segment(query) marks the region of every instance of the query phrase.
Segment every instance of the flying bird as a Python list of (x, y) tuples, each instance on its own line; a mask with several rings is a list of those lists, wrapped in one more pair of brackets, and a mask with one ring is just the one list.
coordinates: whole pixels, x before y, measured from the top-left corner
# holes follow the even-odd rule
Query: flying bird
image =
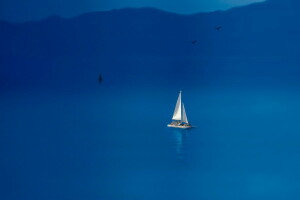
[(214, 28), (218, 31), (221, 30), (222, 26), (217, 26)]
[(194, 40), (190, 41), (194, 46), (197, 42), (197, 40)]
[(101, 83), (102, 83), (103, 79), (101, 74), (99, 74), (98, 78), (98, 82)]

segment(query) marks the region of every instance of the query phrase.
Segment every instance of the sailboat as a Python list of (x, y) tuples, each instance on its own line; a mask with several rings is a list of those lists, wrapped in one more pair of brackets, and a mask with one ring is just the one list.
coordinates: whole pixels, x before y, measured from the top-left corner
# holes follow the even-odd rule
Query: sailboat
[(182, 92), (180, 91), (177, 101), (173, 116), (172, 119), (172, 121), (169, 125), (168, 123), (168, 127), (179, 128), (184, 128), (182, 129), (190, 128), (192, 127), (188, 121), (184, 105), (181, 99), (181, 94)]

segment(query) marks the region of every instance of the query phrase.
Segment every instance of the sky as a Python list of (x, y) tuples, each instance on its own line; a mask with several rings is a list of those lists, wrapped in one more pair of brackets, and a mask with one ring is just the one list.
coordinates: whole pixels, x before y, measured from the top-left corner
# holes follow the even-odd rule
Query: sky
[(265, 1), (263, 0), (0, 0), (0, 18), (1, 20), (18, 22), (25, 21), (39, 20), (51, 16), (55, 15), (63, 17), (71, 17), (90, 12), (97, 11), (105, 11), (114, 9), (118, 9), (126, 7), (152, 7), (167, 11), (183, 14), (190, 14), (200, 12), (205, 12), (228, 9), (232, 7), (245, 5), (251, 3)]

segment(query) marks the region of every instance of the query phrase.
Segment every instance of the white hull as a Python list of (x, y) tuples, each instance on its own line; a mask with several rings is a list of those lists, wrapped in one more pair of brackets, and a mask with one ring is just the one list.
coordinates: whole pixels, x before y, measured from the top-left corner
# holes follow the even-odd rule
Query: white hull
[(189, 125), (177, 125), (169, 124), (166, 126), (176, 128), (186, 129), (191, 128), (193, 127)]

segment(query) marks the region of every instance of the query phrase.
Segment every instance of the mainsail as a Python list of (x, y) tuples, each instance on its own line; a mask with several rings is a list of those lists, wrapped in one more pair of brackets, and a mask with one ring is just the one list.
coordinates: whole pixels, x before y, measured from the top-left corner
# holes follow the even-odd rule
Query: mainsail
[(175, 120), (181, 120), (182, 118), (182, 110), (181, 106), (182, 108), (181, 104), (182, 106), (181, 97), (181, 90), (176, 104), (176, 105), (172, 119)]

